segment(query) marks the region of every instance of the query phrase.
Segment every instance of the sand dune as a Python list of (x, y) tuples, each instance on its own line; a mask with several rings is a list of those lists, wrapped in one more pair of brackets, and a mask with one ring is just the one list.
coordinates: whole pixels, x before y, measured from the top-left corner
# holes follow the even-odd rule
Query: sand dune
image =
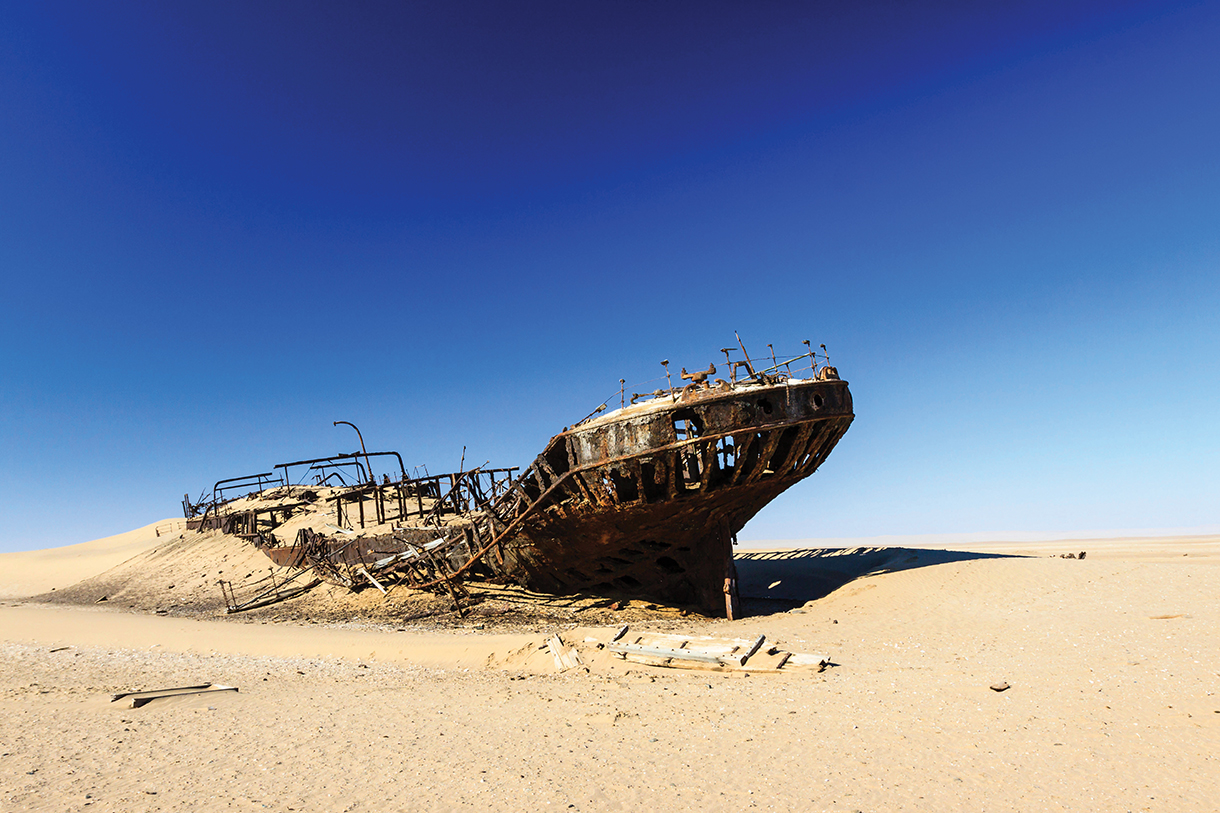
[(156, 545), (160, 537), (184, 529), (185, 522), (180, 518), (162, 520), (132, 531), (66, 547), (24, 552), (0, 553), (0, 598), (26, 597), (66, 587), (107, 570)]
[[(244, 620), (131, 613), (117, 601), (83, 607), (7, 600), (0, 608), (0, 727), (4, 734), (0, 794), (5, 810), (416, 810), (731, 810), (1214, 810), (1220, 783), (1220, 663), (1213, 633), (1220, 624), (1220, 537), (978, 546), (972, 551), (869, 547), (743, 553), (740, 564), (749, 617), (732, 623), (677, 616), (631, 621), (631, 627), (743, 638), (760, 635), (793, 651), (826, 652), (834, 664), (824, 671), (772, 674), (667, 669), (622, 662), (599, 648), (615, 626), (570, 626), (559, 631), (584, 657), (585, 667), (559, 673), (545, 647), (547, 631), (461, 628), (425, 631), (384, 625), (276, 624), (269, 615)], [(210, 681), (239, 686), (239, 693), (163, 701), (134, 710), (109, 702), (109, 692)], [(135, 546), (145, 564), (157, 548)], [(1085, 549), (1085, 560), (1057, 557)]]

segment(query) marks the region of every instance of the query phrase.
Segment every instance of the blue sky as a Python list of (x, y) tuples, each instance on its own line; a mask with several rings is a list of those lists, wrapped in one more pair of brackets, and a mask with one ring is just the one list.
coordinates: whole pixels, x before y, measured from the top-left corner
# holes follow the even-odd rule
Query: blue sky
[(703, 368), (739, 331), (749, 347), (799, 351), (803, 339), (824, 344), (855, 395), (857, 420), (823, 469), (762, 512), (742, 539), (1216, 526), (1220, 382), (1220, 7), (1201, 3), (1031, 2), (1005, 4), (373, 3), (41, 4), (7, 11), (0, 48), (0, 551), (39, 548), (114, 534), (176, 513), (182, 493), (289, 460), (354, 450), (355, 435), (332, 420), (357, 422), (369, 444), (440, 472), (467, 461), (524, 466), (553, 434), (617, 393), (619, 377), (641, 387), (663, 373), (658, 361)]

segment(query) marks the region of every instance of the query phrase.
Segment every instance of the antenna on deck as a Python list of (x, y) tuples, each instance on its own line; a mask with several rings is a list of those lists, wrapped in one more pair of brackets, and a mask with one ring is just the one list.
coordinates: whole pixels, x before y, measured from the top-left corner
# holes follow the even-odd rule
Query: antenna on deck
[(742, 351), (745, 357), (747, 369), (752, 377), (757, 377), (749, 356), (737, 331), (735, 331), (735, 336)]

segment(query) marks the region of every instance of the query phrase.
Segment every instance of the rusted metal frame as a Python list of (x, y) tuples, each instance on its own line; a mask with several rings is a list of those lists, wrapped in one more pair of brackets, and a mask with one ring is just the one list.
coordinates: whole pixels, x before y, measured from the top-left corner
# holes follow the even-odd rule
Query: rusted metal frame
[(587, 504), (597, 504), (598, 500), (596, 494), (583, 476), (571, 478), (571, 480), (578, 492), (582, 503)]
[(636, 500), (629, 503), (635, 505), (643, 505), (648, 503), (644, 489), (642, 466), (638, 457), (632, 457), (627, 464), (628, 474), (635, 483), (637, 494)]
[[(345, 460), (353, 460), (361, 469), (366, 468), (358, 461), (361, 456), (368, 458), (374, 456), (394, 456), (399, 463), (402, 482), (407, 480), (404, 465), (400, 454), (396, 451), (370, 452), (369, 453), (357, 452), (349, 454), (342, 454), (328, 457), (295, 461), (288, 463), (276, 464), (273, 468), (284, 469), (283, 479), (285, 483), (289, 482), (288, 469), (300, 465), (310, 465), (312, 469), (315, 464), (335, 463)], [(361, 479), (367, 479), (372, 475), (371, 471), (366, 471)]]
[(463, 486), (458, 492), (461, 502), (461, 509), (460, 513), (469, 513), (475, 503), (474, 500), (475, 493), (481, 493), (480, 473), (465, 479)]
[(411, 574), (408, 578), (408, 586), (418, 590), (418, 585), (423, 584), (434, 578), (434, 574), (430, 573), (424, 569), (423, 563), (417, 559), (406, 561)]
[(611, 470), (616, 470), (620, 468), (619, 464), (600, 466), (596, 472), (599, 480), (599, 483), (602, 487), (602, 493), (606, 498), (606, 504), (618, 508), (622, 504), (618, 494), (618, 490)]
[[(607, 479), (603, 472), (599, 470), (600, 466), (585, 467), (569, 473), (581, 482), (581, 488), (586, 493), (591, 504), (600, 507), (611, 507), (616, 504), (612, 496), (613, 490), (612, 484), (608, 486)], [(591, 478), (595, 482), (590, 482)]]
[(351, 589), (354, 583), (350, 573), (346, 574), (342, 573), (339, 568), (339, 556), (349, 547), (359, 541), (355, 539), (349, 540), (342, 546), (334, 550), (329, 550), (329, 542), (328, 538), (316, 533), (310, 532), (306, 558), (312, 561), (311, 567), (317, 572), (323, 572), (328, 574), (343, 586)]
[[(726, 437), (733, 437), (734, 431), (727, 431), (715, 434), (706, 434), (689, 440), (679, 441), (649, 449), (648, 454), (652, 456), (675, 450), (680, 450), (687, 446), (704, 441), (717, 441)], [(617, 464), (635, 457), (635, 454), (627, 454), (612, 458), (608, 458), (591, 463), (576, 467), (564, 475), (587, 471), (603, 466)], [(792, 426), (795, 422), (787, 421), (760, 425), (749, 429), (749, 434), (769, 432), (774, 429), (782, 429)], [(813, 420), (826, 420), (841, 418), (854, 417), (849, 414), (835, 415)], [(742, 434), (740, 427), (736, 434)]]
[[(355, 466), (357, 470), (355, 481), (362, 484), (367, 480), (366, 467), (359, 459), (353, 458), (348, 462), (338, 462), (334, 461), (311, 466), (306, 471), (306, 476), (313, 471), (319, 472), (320, 484), (324, 484), (333, 477), (337, 477), (344, 487), (348, 487), (348, 483), (342, 478), (341, 469)], [(327, 469), (336, 469), (328, 474)], [(284, 468), (286, 477), (288, 469)], [(282, 464), (287, 466), (292, 464)]]
[(407, 586), (412, 588), (434, 577), (422, 568), (422, 552), (417, 545), (410, 542), (406, 542), (409, 549), (416, 552), (410, 557), (402, 559), (394, 563), (390, 567), (377, 571), (382, 573), (399, 572), (404, 565), (408, 571), (405, 576)]
[[(552, 500), (552, 504), (557, 507), (561, 507), (565, 501), (570, 501), (585, 497), (586, 493), (582, 483), (578, 480), (579, 485), (575, 486), (575, 492), (572, 485), (567, 483), (561, 485), (566, 497)], [(540, 464), (552, 483), (558, 484), (565, 477), (556, 473), (545, 458), (545, 453), (536, 459), (535, 463)], [(561, 509), (561, 513), (566, 516), (568, 512)]]
[(578, 467), (575, 445), (568, 441), (572, 438), (569, 433), (563, 433), (551, 442), (563, 442), (568, 462), (568, 471)]
[[(231, 613), (233, 608), (236, 604), (236, 600), (235, 593), (232, 588), (232, 583), (224, 580), (218, 580), (218, 584), (222, 592), (222, 596), (226, 602), (226, 606)], [(229, 587), (226, 589), (226, 584)]]
[[(531, 515), (550, 493), (550, 489), (533, 501), (523, 510), (498, 534), (481, 548), (462, 566), (450, 574), (447, 578), (455, 578), (463, 573), (486, 554), (492, 547), (517, 529), (525, 519)], [(439, 583), (442, 580), (438, 579), (429, 583), (417, 586), (418, 589), (425, 589)], [(564, 481), (572, 475), (572, 471), (564, 474)], [(562, 480), (551, 487), (551, 491), (560, 485)]]
[[(500, 495), (502, 491), (501, 484), (497, 481), (494, 470), (488, 472), (490, 479), (489, 493), (485, 497), (490, 501), (495, 501)], [(512, 480), (511, 476), (507, 476), (505, 480)]]
[[(441, 477), (447, 477), (449, 481), (449, 487), (445, 494), (441, 499), (439, 504), (442, 506), (441, 513), (445, 513), (443, 507), (447, 497), (451, 497), (458, 487), (458, 482), (462, 479), (460, 475), (451, 474), (445, 475)], [(458, 513), (457, 504), (455, 499), (451, 499), (450, 501), (455, 513)], [(439, 478), (438, 480), (438, 488), (439, 486)]]
[(222, 595), (226, 597), (227, 614), (230, 614), (291, 598), (304, 592), (311, 588), (313, 584), (304, 585), (294, 589), (290, 594), (284, 595), (280, 592), (282, 588), (314, 569), (311, 567), (303, 569), (277, 585), (272, 574), (272, 587), (256, 596), (239, 605), (231, 582), (228, 582), (228, 594), (225, 595), (225, 582), (221, 582)]
[(437, 561), (434, 551), (425, 549), (425, 552), (433, 562), (437, 572), (441, 574), (442, 579), (449, 592), (454, 603), (455, 609), (458, 613), (460, 617), (464, 617), (465, 612), (461, 605), (458, 593), (459, 588), (464, 596), (468, 596), (468, 594), (460, 584), (456, 585), (453, 580), (447, 573), (448, 567)]
[(537, 490), (540, 496), (548, 490), (554, 484), (546, 482), (535, 463), (530, 465), (518, 480), (519, 483), (526, 483), (532, 480), (532, 484)]
[(808, 426), (810, 431), (791, 460), (789, 466), (794, 473), (799, 473), (804, 470), (813, 459), (825, 438), (828, 419), (819, 419), (809, 422)]
[[(655, 488), (659, 485), (665, 485), (666, 499), (673, 498), (668, 486), (670, 479), (670, 470), (671, 466), (665, 455), (649, 456), (649, 461), (653, 469), (653, 481), (646, 487), (650, 490)], [(654, 501), (648, 497), (645, 488), (645, 479), (643, 475), (643, 459), (637, 459), (640, 467), (640, 475), (639, 482), (642, 490), (641, 495), (645, 504), (652, 504)], [(658, 474), (662, 477), (661, 482), (656, 479)]]
[(470, 483), (472, 479), (477, 479), (477, 474), (469, 478), (463, 471), (451, 476), (454, 483), (449, 496), (449, 501), (453, 514), (460, 516), (469, 512), (469, 500), (467, 496), (470, 490)]
[(681, 450), (663, 449), (653, 455), (654, 459), (663, 461), (665, 478), (665, 488), (666, 500), (675, 500), (681, 495), (682, 491), (680, 484), (682, 460)]
[[(432, 521), (439, 526), (439, 517), (443, 512), (443, 505), (453, 492), (459, 488), (463, 480), (472, 475), (476, 475), (481, 470), (477, 468), (470, 471), (463, 473), (457, 477), (456, 481), (445, 496), (441, 497), (433, 507), (432, 511), (423, 520), (421, 524), (427, 525)], [(456, 501), (455, 504), (455, 513), (462, 513), (456, 510)]]
[(832, 423), (831, 419), (823, 419), (815, 422), (818, 431), (811, 439), (809, 446), (806, 452), (808, 459), (798, 467), (798, 471), (804, 477), (816, 470), (827, 457), (837, 441), (842, 435)]
[[(562, 478), (536, 499), (528, 501), (526, 507), (518, 513), (508, 525), (490, 541), (472, 555), (466, 563), (449, 575), (454, 578), (467, 570), (484, 555), (498, 542), (509, 537), (544, 501), (561, 484), (571, 478), (604, 466), (630, 459), (633, 455), (624, 455), (619, 457), (595, 462), (574, 468), (564, 474)], [(678, 450), (696, 440), (668, 444), (650, 452), (654, 457), (665, 452)], [(762, 432), (791, 425), (778, 422), (752, 428), (751, 432)], [(714, 439), (733, 435), (732, 431), (703, 437), (697, 440)], [(437, 584), (440, 580), (434, 580), (430, 583), (417, 586), (421, 589)], [(834, 417), (847, 418), (852, 416), (846, 414)], [(519, 486), (514, 480), (514, 487), (520, 491)]]
[(793, 471), (803, 476), (809, 472), (808, 466), (814, 461), (821, 447), (825, 437), (830, 431), (827, 421), (816, 421), (812, 424), (813, 430), (800, 457), (794, 461)]
[(838, 421), (828, 420), (820, 422), (819, 431), (812, 441), (808, 459), (801, 468), (807, 473), (811, 473), (828, 457), (831, 451), (847, 428)]
[[(524, 490), (517, 480), (513, 480), (509, 485), (509, 490), (507, 493), (515, 494), (519, 499), (521, 505), (526, 506), (534, 501)], [(526, 475), (524, 473), (520, 479), (524, 479)]]
[(336, 526), (340, 528), (345, 527), (345, 519), (342, 506), (343, 496), (341, 493), (335, 495), (336, 511)]
[[(196, 515), (203, 521), (210, 514), (214, 515), (220, 513), (221, 506), (246, 496), (246, 494), (239, 494), (239, 496), (226, 499), (220, 499), (220, 493), (224, 493), (224, 487), (217, 493), (217, 486), (224, 482), (233, 482), (241, 480), (248, 480), (252, 477), (268, 476), (269, 472), (263, 475), (246, 475), (242, 477), (231, 477), (227, 480), (218, 480), (212, 487), (212, 497), (211, 502), (190, 504), (188, 500), (184, 500), (184, 508), (188, 505), (196, 514), (186, 517), (193, 520)], [(247, 486), (259, 485), (260, 484), (247, 482), (234, 486), (228, 486), (228, 488), (241, 488)], [(260, 493), (266, 489), (261, 487), (258, 492), (250, 493)], [(204, 509), (203, 514), (199, 514), (200, 507)]]
[(839, 420), (838, 425), (832, 428), (827, 434), (822, 446), (807, 466), (809, 467), (810, 472), (815, 471), (827, 458), (832, 450), (848, 429), (850, 424), (849, 422), (845, 423)]
[[(734, 469), (733, 476), (728, 485), (733, 486), (738, 485), (746, 474), (746, 463), (754, 447), (758, 442), (759, 430), (753, 430), (732, 436), (734, 447)], [(743, 434), (747, 436), (744, 444), (739, 443), (739, 436)]]
[[(571, 486), (568, 490), (574, 500), (579, 500), (583, 502), (596, 502), (588, 485), (583, 478), (578, 477), (571, 480)], [(568, 460), (568, 471), (578, 468), (573, 445), (567, 442), (567, 437), (553, 442), (560, 442), (564, 444)], [(548, 469), (556, 480), (560, 479), (561, 475), (556, 475), (547, 463)], [(545, 460), (545, 452), (538, 457)], [(548, 452), (551, 444), (548, 444)], [(571, 491), (574, 486), (575, 492)]]
[(486, 515), (503, 524), (503, 520), (498, 514), (493, 504), (485, 498), (480, 496), (475, 495), (474, 498), (476, 507)]
[(745, 484), (749, 485), (758, 481), (765, 473), (782, 436), (783, 428), (778, 427), (768, 431), (768, 437), (764, 443), (758, 459), (753, 468), (745, 478)]
[[(484, 513), (482, 518), (487, 524), (487, 531), (493, 540), (497, 538), (499, 529), (504, 528), (507, 524), (499, 515), (492, 504), (485, 500), (478, 500), (477, 506)], [(494, 548), (500, 566), (504, 564), (503, 544), (496, 544)], [(482, 547), (483, 542), (479, 527), (479, 522), (477, 518), (473, 525), (477, 544)]]
[(699, 486), (699, 491), (707, 491), (711, 481), (713, 467), (713, 463), (717, 463), (715, 447), (718, 441), (715, 439), (709, 439), (699, 449), (700, 464), (702, 469)]
[[(224, 491), (254, 485), (258, 486), (258, 492), (264, 490), (263, 480), (274, 477), (274, 472), (245, 475), (240, 477), (223, 479), (216, 482), (213, 487), (213, 504), (218, 505), (227, 501), (219, 499)], [(233, 485), (221, 486), (229, 482)], [(252, 479), (256, 482), (243, 482)], [(268, 479), (268, 486), (272, 482)]]
[(779, 362), (770, 367), (757, 371), (757, 376), (765, 375), (774, 372), (778, 372), (780, 367), (786, 367), (791, 364), (806, 358), (814, 358), (814, 352), (809, 352), (788, 359), (784, 362)]
[[(517, 514), (508, 525), (489, 542), (477, 551), (466, 563), (451, 574), (449, 578), (454, 578), (467, 570), (495, 545), (515, 531), (525, 520), (543, 505), (553, 492), (571, 478), (596, 470), (609, 464), (631, 459), (631, 454), (620, 457), (581, 466), (567, 472), (534, 500), (527, 500), (526, 507)], [(671, 444), (662, 450), (676, 449), (685, 444)], [(419, 585), (420, 589), (435, 585), (440, 581), (435, 580), (429, 584)], [(515, 482), (514, 486), (519, 492), (524, 500), (527, 496)], [(518, 479), (524, 479), (528, 473)]]
[[(354, 466), (357, 470), (357, 474), (354, 480), (354, 484), (365, 484), (368, 478), (366, 466), (358, 460), (354, 459), (347, 463), (322, 464), (316, 466), (312, 466), (306, 471), (319, 471), (323, 479), (323, 483), (331, 477), (338, 477), (340, 481), (345, 487), (349, 484), (343, 479), (341, 472), (343, 468)], [(335, 469), (328, 474), (328, 469)]]
[[(483, 535), (480, 529), (480, 522), (477, 518), (470, 526), (470, 537), (468, 541), (476, 551), (482, 545)], [(488, 531), (494, 535), (494, 516), (486, 515), (480, 519), (486, 520), (488, 527)], [(498, 549), (495, 550), (501, 565), (503, 564), (503, 559), (502, 550)]]
[(540, 469), (550, 483), (556, 483), (559, 479), (559, 475), (556, 474), (546, 459), (545, 452), (536, 457), (533, 465), (536, 470)]
[[(492, 476), (492, 494), (489, 501), (494, 504), (498, 505), (506, 499), (508, 494), (512, 493), (515, 487), (523, 499), (528, 499), (528, 495), (524, 495), (513, 476), (514, 472), (519, 471), (519, 467), (508, 467), (510, 468), (486, 469), (481, 469), (482, 472), (487, 473)], [(505, 481), (497, 482), (494, 476), (496, 472), (505, 474)]]
[(782, 471), (787, 472), (794, 470), (794, 464), (804, 452), (815, 429), (816, 421), (812, 421), (801, 425), (789, 451), (778, 468), (773, 467), (773, 470), (778, 472)]
[(466, 496), (463, 501), (465, 510), (469, 512), (472, 506), (477, 504), (477, 497), (481, 497), (483, 490), (481, 476), (476, 476), (467, 480), (465, 488)]
[[(483, 472), (475, 481), (478, 500), (476, 502), (485, 502), (495, 493), (494, 474), (487, 472)], [(486, 475), (486, 481), (483, 479)]]

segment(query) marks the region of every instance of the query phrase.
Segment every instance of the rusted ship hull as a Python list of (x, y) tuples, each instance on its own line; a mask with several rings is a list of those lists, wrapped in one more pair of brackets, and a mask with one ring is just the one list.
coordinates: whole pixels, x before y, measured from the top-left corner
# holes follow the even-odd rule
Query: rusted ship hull
[(548, 592), (602, 592), (689, 606), (711, 615), (737, 615), (736, 576), (732, 561), (732, 541), (748, 520), (783, 491), (813, 473), (822, 464), (855, 417), (847, 383), (828, 376), (822, 380), (789, 379), (777, 382), (694, 388), (620, 410), (558, 434), (517, 482), (516, 534), (504, 544), (495, 560), (504, 574), (532, 588)]
[[(738, 532), (770, 501), (820, 467), (855, 418), (848, 385), (812, 351), (757, 371), (749, 360), (733, 361), (725, 349), (730, 380), (708, 380), (716, 368), (681, 374), (690, 385), (621, 398), (619, 410), (595, 414), (555, 436), (526, 470), (486, 468), (409, 478), (397, 452), (356, 452), (275, 465), (274, 470), (215, 482), (210, 500), (182, 500), (190, 528), (236, 535), (265, 550), (275, 564), (297, 571), (286, 581), (275, 581), (252, 598), (239, 600), (231, 583), (225, 598), (233, 612), (283, 597), (284, 586), (305, 575), (357, 590), (370, 586), (385, 592), (392, 586), (449, 592), (459, 613), (468, 596), (463, 581), (495, 575), (547, 593), (588, 592), (690, 607), (711, 615), (739, 614), (732, 546)], [(398, 479), (373, 472), (372, 458), (396, 458)], [(811, 378), (794, 378), (790, 368), (806, 359)]]

